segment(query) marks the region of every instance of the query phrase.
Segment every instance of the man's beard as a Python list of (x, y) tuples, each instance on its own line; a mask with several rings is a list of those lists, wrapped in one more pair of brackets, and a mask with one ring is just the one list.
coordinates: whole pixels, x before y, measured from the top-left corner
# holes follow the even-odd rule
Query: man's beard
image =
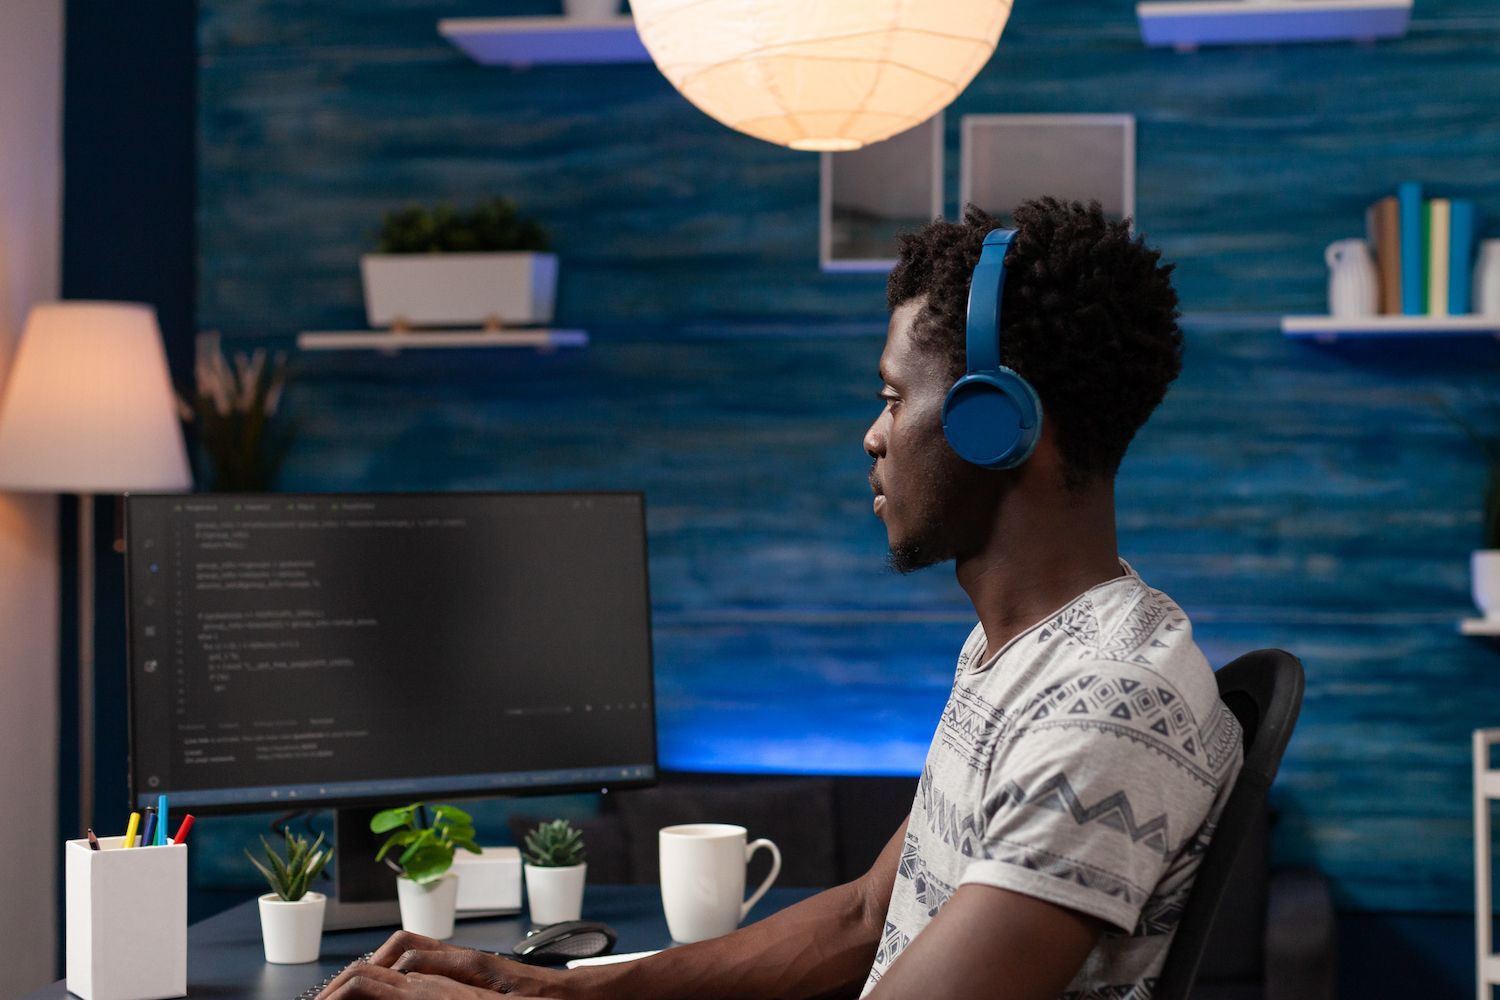
[(926, 501), (915, 526), (901, 542), (892, 545), (887, 557), (887, 564), (893, 571), (904, 575), (955, 559), (984, 544), (988, 518), (984, 513), (993, 509), (994, 480), (983, 470), (951, 456), (926, 478), (922, 488)]

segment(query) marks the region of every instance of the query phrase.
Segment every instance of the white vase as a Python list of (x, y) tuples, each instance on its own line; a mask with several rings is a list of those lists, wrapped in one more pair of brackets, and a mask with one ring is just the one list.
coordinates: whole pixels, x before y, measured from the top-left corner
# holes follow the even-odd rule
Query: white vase
[(1472, 594), (1475, 604), (1486, 618), (1500, 618), (1500, 549), (1473, 550), (1471, 557), (1471, 582)]
[(268, 963), (281, 964), (298, 964), (314, 962), (319, 959), (326, 899), (322, 893), (307, 892), (301, 900), (284, 901), (275, 893), (268, 893), (258, 898), (265, 958)]
[(453, 936), (458, 884), (458, 877), (450, 872), (439, 879), (428, 883), (420, 884), (403, 877), (397, 879), (399, 903), (403, 930), (439, 940), (445, 940)]
[(1338, 317), (1362, 317), (1377, 314), (1379, 301), (1379, 282), (1374, 260), (1367, 243), (1361, 239), (1344, 239), (1330, 244), (1325, 251), (1325, 261), (1329, 269), (1328, 298), (1330, 315)]
[(580, 919), (582, 901), (586, 877), (586, 863), (563, 867), (541, 867), (526, 863), (524, 867), (530, 917), (533, 924), (543, 925)]
[(558, 263), (556, 254), (525, 252), (369, 254), (360, 257), (367, 319), (372, 327), (383, 328), (401, 324), (412, 328), (476, 325), (496, 320), (505, 325), (550, 324), (554, 313)]
[(564, 14), (568, 17), (583, 20), (598, 20), (610, 18), (616, 16), (620, 10), (620, 0), (563, 0)]
[(1481, 241), (1472, 277), (1473, 313), (1500, 319), (1500, 238)]

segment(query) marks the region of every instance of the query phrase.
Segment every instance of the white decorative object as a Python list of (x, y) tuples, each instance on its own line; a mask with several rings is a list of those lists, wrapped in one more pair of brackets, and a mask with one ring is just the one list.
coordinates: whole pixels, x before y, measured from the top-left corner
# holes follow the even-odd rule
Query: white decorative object
[(1325, 262), (1329, 268), (1328, 291), (1329, 313), (1334, 317), (1351, 318), (1375, 315), (1379, 307), (1379, 281), (1374, 259), (1367, 242), (1362, 239), (1346, 239), (1332, 242), (1325, 250)]
[(618, 15), (620, 8), (620, 0), (563, 0), (563, 9), (566, 17), (582, 20), (602, 20)]
[(1025, 200), (1046, 196), (1084, 202), (1099, 201), (1106, 217), (1118, 221), (1135, 216), (1136, 123), (1133, 115), (1073, 114), (989, 114), (963, 116), (961, 123), (959, 205), (972, 204), (1007, 222), (1015, 207)]
[(1472, 278), (1473, 310), (1476, 314), (1495, 319), (1500, 319), (1500, 238), (1481, 241)]
[(1474, 884), (1475, 890), (1477, 996), (1483, 1000), (1491, 1000), (1493, 986), (1500, 985), (1500, 955), (1495, 954), (1493, 946), (1493, 892), (1491, 847), (1492, 841), (1491, 802), (1500, 799), (1500, 771), (1490, 767), (1491, 748), (1500, 742), (1500, 729), (1472, 731)]
[(187, 848), (186, 844), (122, 849), (123, 837), (100, 837), (101, 850), (93, 851), (85, 839), (65, 843), (66, 984), (68, 991), (83, 1000), (147, 1000), (186, 996), (187, 908)]
[(522, 880), (520, 851), (514, 847), (485, 847), (478, 856), (462, 851), (456, 852), (451, 870), (458, 878), (459, 884), (456, 906), (458, 911), (519, 912), (522, 901)]
[(696, 107), (729, 127), (767, 141), (801, 150), (848, 151), (912, 128), (950, 104), (988, 61), (1010, 14), (1011, 0), (947, 0), (919, 3), (902, 0), (633, 0), (631, 6), (640, 37), (662, 74)]
[(308, 892), (298, 901), (285, 901), (274, 892), (261, 895), (258, 900), (265, 959), (270, 964), (300, 964), (313, 962), (319, 959), (326, 899), (322, 893)]
[[(727, 824), (691, 824), (662, 828), (659, 832), (659, 853), (662, 899), (669, 930), (674, 942), (691, 943), (721, 936), (734, 931), (779, 875), (782, 861), (778, 847), (767, 838), (747, 843), (746, 828)], [(744, 899), (746, 866), (757, 849), (769, 850), (773, 862), (769, 873), (749, 899)]]
[(505, 325), (529, 325), (551, 323), (554, 310), (558, 265), (556, 254), (528, 252), (496, 252), (492, 253), (447, 253), (369, 254), (361, 257), (366, 310), (370, 326), (442, 327), (495, 322)]
[(530, 918), (533, 924), (543, 925), (579, 919), (586, 878), (587, 863), (558, 867), (536, 866), (526, 862), (524, 868)]
[(1471, 553), (1471, 590), (1474, 603), (1486, 619), (1500, 620), (1500, 550), (1491, 549), (1475, 550)]
[(446, 940), (453, 936), (458, 883), (458, 878), (451, 871), (436, 880), (423, 884), (404, 877), (398, 877), (397, 882), (402, 928), (409, 932), (440, 940)]

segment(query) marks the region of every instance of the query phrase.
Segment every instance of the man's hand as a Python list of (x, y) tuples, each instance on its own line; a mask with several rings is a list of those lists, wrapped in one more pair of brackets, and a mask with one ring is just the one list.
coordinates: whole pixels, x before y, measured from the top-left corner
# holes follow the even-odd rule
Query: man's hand
[(403, 931), (394, 934), (374, 953), (368, 962), (349, 966), (319, 996), (321, 1000), (332, 1000), (347, 983), (356, 978), (384, 973), (379, 981), (388, 984), (391, 975), (402, 979), (401, 973), (416, 973), (472, 988), (469, 992), (430, 994), (436, 996), (472, 996), (475, 991), (537, 997), (562, 997), (561, 983), (566, 974), (560, 970), (530, 966), (486, 952), (449, 944)]
[(332, 1000), (493, 1000), (494, 994), (481, 988), (460, 983), (446, 977), (414, 973), (404, 974), (387, 968), (367, 964), (351, 970), (353, 974), (346, 978), (331, 995)]

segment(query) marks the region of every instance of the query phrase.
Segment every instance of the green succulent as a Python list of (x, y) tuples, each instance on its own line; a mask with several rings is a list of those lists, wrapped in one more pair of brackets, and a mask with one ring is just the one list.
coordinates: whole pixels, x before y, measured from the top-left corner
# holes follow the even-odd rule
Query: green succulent
[(526, 862), (536, 867), (569, 867), (584, 861), (585, 849), (581, 833), (565, 820), (559, 819), (549, 822), (542, 822), (524, 837)]
[(514, 203), (508, 199), (496, 197), (482, 202), (469, 211), (459, 212), (450, 205), (440, 205), (430, 209), (414, 206), (387, 213), (378, 234), (378, 249), (380, 253), (403, 254), (457, 252), (546, 251), (550, 242), (547, 233), (538, 222), (520, 216)]
[(372, 818), (370, 828), (376, 834), (394, 831), (377, 852), (376, 861), (384, 860), (387, 854), (397, 848), (403, 849), (396, 860), (403, 876), (419, 884), (430, 883), (442, 877), (451, 866), (456, 846), (475, 854), (482, 853), (474, 839), (476, 834), (471, 815), (451, 805), (437, 805), (430, 807), (434, 818), (429, 826), (427, 807), (421, 801), (403, 807), (381, 811)]
[(260, 862), (245, 848), (244, 855), (266, 879), (270, 887), (283, 901), (294, 902), (304, 898), (311, 883), (322, 871), (333, 853), (333, 849), (322, 850), (324, 837), (321, 833), (310, 846), (306, 838), (294, 834), (288, 829), (284, 829), (284, 855), (277, 852), (264, 837), (260, 837), (267, 863)]

